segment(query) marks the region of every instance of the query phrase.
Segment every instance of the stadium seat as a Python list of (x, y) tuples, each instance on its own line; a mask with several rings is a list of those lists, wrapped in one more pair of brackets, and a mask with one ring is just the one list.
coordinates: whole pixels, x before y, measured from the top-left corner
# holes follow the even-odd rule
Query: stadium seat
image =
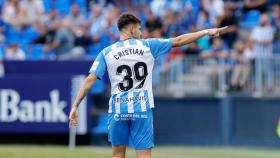
[(107, 113), (103, 113), (105, 114), (100, 114), (99, 119), (98, 117), (99, 121), (98, 119), (98, 125), (92, 129), (92, 133), (95, 134), (107, 134), (108, 132), (107, 121), (108, 117), (107, 119)]
[(30, 59), (33, 60), (39, 60), (44, 58), (44, 56), (43, 45), (32, 45), (31, 48), (31, 54)]
[(51, 0), (43, 0), (44, 8), (45, 12), (47, 13), (53, 8), (53, 4)]
[(79, 5), (77, 6), (79, 6), (81, 11), (84, 13), (86, 13), (87, 7), (86, 3), (87, 4), (86, 0), (75, 0), (75, 3)]
[(3, 46), (0, 46), (0, 59), (1, 61), (4, 57), (4, 50)]
[(64, 15), (69, 13), (70, 12), (70, 8), (71, 4), (70, 0), (56, 0), (56, 4), (55, 5), (58, 10), (59, 13)]
[(192, 10), (195, 12), (193, 13), (197, 13), (198, 14), (200, 10), (201, 2), (196, 0), (190, 0), (190, 1), (192, 5)]
[(252, 10), (250, 11), (245, 14), (243, 19), (241, 23), (240, 21), (240, 26), (243, 28), (248, 29), (253, 27), (257, 25), (258, 25), (259, 21), (260, 13), (258, 10)]
[(13, 43), (17, 42), (16, 43), (20, 41), (22, 36), (22, 33), (17, 28), (9, 27), (7, 30), (6, 35), (7, 39), (6, 37), (6, 43), (8, 44)]
[(32, 42), (35, 38), (39, 36), (39, 32), (35, 29), (33, 28), (26, 28), (23, 32), (22, 36), (23, 35), (21, 42), (28, 44)]

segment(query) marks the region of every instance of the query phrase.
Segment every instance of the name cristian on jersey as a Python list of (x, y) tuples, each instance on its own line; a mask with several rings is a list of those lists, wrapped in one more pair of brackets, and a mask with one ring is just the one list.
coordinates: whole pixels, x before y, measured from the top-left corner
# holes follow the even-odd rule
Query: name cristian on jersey
[(121, 57), (129, 55), (136, 54), (142, 56), (143, 56), (144, 52), (144, 50), (138, 49), (134, 49), (130, 48), (132, 49), (126, 49), (122, 51), (115, 54), (114, 57), (116, 60), (119, 60)]
[(135, 97), (131, 97), (121, 98), (123, 97), (114, 98), (114, 100), (112, 100), (116, 103), (125, 103), (132, 102), (143, 101), (147, 101), (148, 98), (145, 96), (133, 96)]

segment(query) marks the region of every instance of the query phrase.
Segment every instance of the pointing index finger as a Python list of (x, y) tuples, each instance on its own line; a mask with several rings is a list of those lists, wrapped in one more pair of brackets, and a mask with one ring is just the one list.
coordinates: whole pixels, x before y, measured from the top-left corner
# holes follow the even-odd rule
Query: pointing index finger
[(219, 31), (223, 31), (229, 28), (229, 26), (224, 26), (226, 27), (219, 28)]

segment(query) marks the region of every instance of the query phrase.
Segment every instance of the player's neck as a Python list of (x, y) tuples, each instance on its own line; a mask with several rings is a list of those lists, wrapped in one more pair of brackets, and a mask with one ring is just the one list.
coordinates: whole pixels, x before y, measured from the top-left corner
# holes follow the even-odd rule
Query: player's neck
[(128, 39), (132, 39), (133, 37), (133, 36), (127, 33), (123, 32), (120, 34), (120, 41), (124, 41)]

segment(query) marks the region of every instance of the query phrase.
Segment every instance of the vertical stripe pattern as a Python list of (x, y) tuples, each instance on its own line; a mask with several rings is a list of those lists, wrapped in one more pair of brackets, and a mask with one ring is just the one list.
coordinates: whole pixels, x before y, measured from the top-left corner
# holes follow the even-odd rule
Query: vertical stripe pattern
[[(146, 40), (130, 39), (126, 40), (117, 42), (110, 46), (104, 49), (104, 57), (107, 64), (107, 68), (111, 84), (111, 96), (109, 104), (109, 113), (135, 113), (147, 111), (149, 109), (154, 107), (152, 92), (152, 71), (154, 63), (154, 58), (151, 52), (150, 46)], [(145, 77), (145, 81), (141, 88), (137, 87), (142, 80), (137, 80), (134, 75), (140, 75), (136, 73), (141, 71), (144, 68), (146, 68), (147, 74)], [(127, 92), (123, 92), (120, 88), (120, 83), (128, 84), (132, 84), (131, 88)], [(134, 66), (139, 63), (142, 64), (144, 63), (146, 65), (140, 65)]]
[(127, 100), (128, 96), (128, 92), (125, 92), (120, 95), (121, 100), (120, 98), (120, 104), (119, 102), (120, 106), (120, 113), (128, 113), (128, 104)]
[(146, 100), (145, 104), (146, 102), (146, 106), (149, 110), (150, 106), (149, 98), (148, 91), (147, 90), (144, 90), (144, 95)]
[[(134, 100), (130, 101), (128, 103), (128, 113), (134, 113)], [(128, 98), (134, 98), (133, 93), (128, 93)]]
[[(139, 101), (134, 101), (133, 103), (135, 113), (136, 112), (141, 112), (141, 103)], [(133, 95), (135, 98), (139, 96), (140, 92), (133, 92)]]

